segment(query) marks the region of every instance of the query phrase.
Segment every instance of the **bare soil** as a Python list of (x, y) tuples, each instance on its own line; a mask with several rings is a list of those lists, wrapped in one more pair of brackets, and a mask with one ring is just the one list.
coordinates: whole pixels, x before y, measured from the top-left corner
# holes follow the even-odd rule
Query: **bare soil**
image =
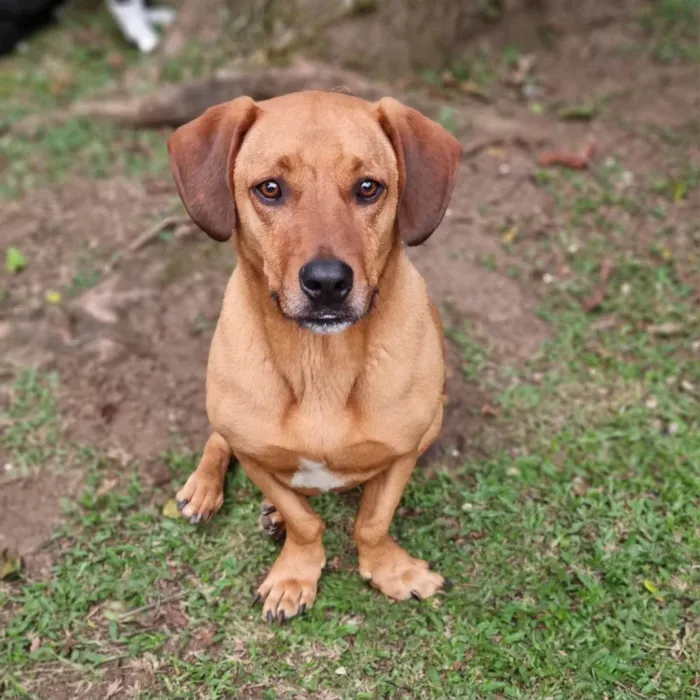
[[(226, 282), (235, 262), (232, 249), (199, 235), (159, 239), (105, 273), (112, 256), (160, 218), (180, 210), (173, 184), (168, 177), (147, 182), (122, 178), (94, 182), (86, 180), (36, 192), (19, 201), (0, 204), (1, 246), (19, 245), (30, 263), (20, 275), (0, 274), (0, 286), (10, 291), (0, 311), (0, 360), (5, 393), (20, 368), (35, 365), (56, 370), (61, 378), (59, 402), (66, 433), (76, 441), (98, 447), (125, 466), (133, 460), (154, 482), (163, 485), (170, 477), (159, 456), (170, 448), (200, 450), (208, 432), (203, 395), (207, 354)], [(536, 238), (551, 235), (562, 225), (549, 194), (531, 179), (537, 155), (528, 145), (493, 145), (466, 157), (451, 206), (441, 227), (423, 247), (409, 251), (437, 303), (448, 312), (450, 325), (469, 323), (494, 363), (520, 365), (537, 354), (550, 330), (534, 311), (542, 288), (542, 260), (522, 260), (509, 255), (502, 243), (503, 233), (517, 225), (520, 236)], [(632, 14), (641, 4), (627, 2), (613, 8), (603, 3), (564, 3), (549, 16), (560, 36), (555, 50), (537, 50), (537, 73), (547, 97), (567, 104), (609, 95), (600, 119), (572, 124), (547, 115), (539, 118), (553, 145), (575, 151), (590, 140), (598, 144), (597, 160), (612, 154), (624, 157), (625, 167), (640, 177), (663, 158), (663, 144), (641, 135), (634, 125), (682, 126), (698, 108), (697, 67), (660, 65), (639, 54), (617, 51), (622, 42), (640, 38)], [(0, 546), (11, 545), (26, 553), (38, 550), (60, 518), (59, 496), (73, 496), (79, 482), (68, 473), (62, 477), (34, 475), (27, 481), (0, 484)], [(429, 459), (448, 463), (466, 455), (480, 456), (486, 451), (481, 438), (489, 396), (465, 378), (463, 363), (470, 360), (449, 342), (448, 405), (444, 429)], [(493, 90), (493, 114), (531, 122), (532, 114), (514, 89)], [(507, 17), (479, 39), (493, 55), (513, 40), (518, 28)], [(68, 289), (61, 304), (47, 303), (47, 293)], [(534, 35), (531, 27), (520, 31), (522, 38)], [(464, 141), (481, 136), (470, 132)], [(698, 160), (697, 148), (688, 158)]]

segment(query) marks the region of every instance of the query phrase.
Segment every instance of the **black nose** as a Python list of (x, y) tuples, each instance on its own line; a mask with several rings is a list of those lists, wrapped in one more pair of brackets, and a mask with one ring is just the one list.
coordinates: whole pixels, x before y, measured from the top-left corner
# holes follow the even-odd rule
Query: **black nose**
[(318, 305), (330, 305), (341, 302), (346, 298), (352, 288), (353, 282), (353, 272), (351, 267), (338, 259), (329, 259), (317, 258), (306, 264), (300, 269), (300, 286), (308, 298)]

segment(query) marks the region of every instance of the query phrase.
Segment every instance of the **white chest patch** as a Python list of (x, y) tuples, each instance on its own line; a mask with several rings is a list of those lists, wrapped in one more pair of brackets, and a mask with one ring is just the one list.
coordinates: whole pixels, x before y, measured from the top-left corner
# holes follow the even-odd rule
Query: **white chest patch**
[(299, 468), (294, 474), (291, 481), (292, 487), (315, 489), (326, 492), (332, 489), (342, 487), (346, 481), (329, 470), (326, 464), (300, 457)]

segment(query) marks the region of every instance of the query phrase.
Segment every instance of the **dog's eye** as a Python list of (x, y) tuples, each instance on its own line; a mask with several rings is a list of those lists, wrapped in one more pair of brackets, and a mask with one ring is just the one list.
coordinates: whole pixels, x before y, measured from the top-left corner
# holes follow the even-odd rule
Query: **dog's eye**
[(381, 194), (384, 188), (381, 184), (376, 181), (369, 179), (367, 179), (360, 182), (357, 189), (357, 195), (360, 200), (361, 201), (366, 203), (375, 201)]
[(278, 200), (282, 194), (281, 188), (278, 182), (274, 180), (267, 180), (258, 185), (255, 189), (262, 198), (266, 200)]

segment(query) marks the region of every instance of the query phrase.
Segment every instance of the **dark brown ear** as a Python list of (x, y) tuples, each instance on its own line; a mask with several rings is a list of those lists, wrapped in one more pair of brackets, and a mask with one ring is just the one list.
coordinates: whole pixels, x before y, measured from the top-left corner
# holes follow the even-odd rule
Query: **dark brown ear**
[(236, 228), (236, 213), (233, 190), (233, 168), (235, 159), (245, 134), (255, 120), (257, 112), (256, 104), (250, 97), (240, 97), (229, 102), (209, 108), (202, 116), (178, 128), (168, 140), (169, 161), (179, 194), (192, 220), (215, 240), (224, 241), (230, 238)]
[(444, 128), (415, 110), (404, 105), (392, 98), (384, 98), (377, 103), (380, 122), (391, 142), (396, 154), (399, 172), (399, 199), (397, 222), (400, 234), (408, 246), (414, 246), (422, 243), (430, 236), (440, 223), (445, 213), (454, 187), (461, 155), (461, 144)]

